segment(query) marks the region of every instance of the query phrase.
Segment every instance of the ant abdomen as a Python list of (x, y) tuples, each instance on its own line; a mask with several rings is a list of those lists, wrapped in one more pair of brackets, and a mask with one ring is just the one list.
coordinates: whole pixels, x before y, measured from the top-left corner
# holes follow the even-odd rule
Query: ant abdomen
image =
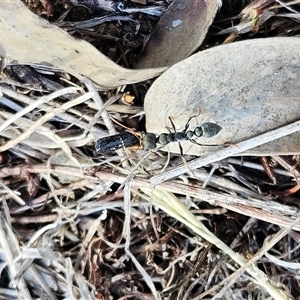
[(205, 123), (200, 126), (201, 127), (196, 127), (195, 131), (195, 135), (198, 137), (202, 137), (201, 136), (209, 138), (214, 136), (218, 134), (222, 128), (223, 127), (221, 127), (215, 123)]
[(143, 148), (143, 149), (148, 150), (155, 149), (157, 141), (156, 134), (152, 133), (143, 133), (142, 135), (141, 144)]
[(97, 153), (101, 154), (105, 154), (112, 151), (120, 149), (124, 147), (129, 147), (139, 145), (140, 141), (140, 139), (136, 136), (129, 132), (123, 132), (115, 135), (104, 137), (98, 140), (95, 145), (95, 149)]

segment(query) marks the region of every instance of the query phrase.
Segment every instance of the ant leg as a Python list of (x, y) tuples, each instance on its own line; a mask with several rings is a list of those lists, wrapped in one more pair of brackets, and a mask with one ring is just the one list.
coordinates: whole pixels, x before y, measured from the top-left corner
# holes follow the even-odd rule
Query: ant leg
[(199, 179), (201, 178), (198, 178), (196, 174), (194, 172), (190, 167), (188, 163), (188, 162), (183, 155), (183, 152), (181, 144), (178, 142), (179, 143), (180, 151), (180, 155), (183, 162), (183, 163), (188, 170), (192, 173), (194, 177)]
[[(184, 132), (186, 132), (189, 126), (190, 121), (194, 118), (198, 116), (199, 115), (195, 115), (195, 116), (190, 117), (187, 122), (183, 131)], [(171, 117), (170, 116), (168, 117), (172, 126), (173, 131), (176, 132), (177, 132), (176, 129), (174, 122), (173, 122)]]
[(186, 132), (189, 126), (190, 121), (194, 118), (198, 117), (201, 113), (201, 108), (199, 108), (198, 111), (199, 112), (195, 115), (190, 117), (188, 120), (184, 129), (184, 132)]
[(178, 143), (180, 151), (180, 154), (183, 159), (183, 149), (181, 144), (180, 143), (179, 141)]
[(197, 145), (202, 146), (222, 146), (220, 145), (214, 145), (216, 144), (211, 145), (207, 145), (196, 142), (194, 139), (190, 139), (189, 141)]
[[(195, 115), (190, 117), (186, 123), (185, 127), (183, 131), (184, 132), (186, 132), (189, 126), (190, 121), (194, 118), (199, 116), (201, 113), (201, 108), (199, 108), (198, 111), (199, 112)], [(171, 124), (174, 131), (175, 133), (176, 131), (176, 129), (173, 121), (172, 120), (172, 119), (169, 115), (168, 119), (169, 118)]]
[[(180, 151), (180, 155), (182, 160), (184, 164), (196, 178), (198, 178), (194, 172), (189, 166), (187, 161), (186, 160), (183, 155), (183, 149), (181, 144), (178, 140), (178, 143)], [(198, 114), (194, 116), (193, 116), (188, 119), (187, 123), (183, 132), (185, 133), (187, 130), (189, 126), (189, 122), (190, 122), (192, 118), (196, 117), (200, 114)], [(174, 124), (170, 116), (169, 115), (169, 119), (171, 123), (172, 127), (174, 131), (175, 133), (176, 131), (176, 129)], [(199, 112), (200, 113), (200, 109)]]
[(168, 119), (169, 118), (171, 124), (174, 131), (175, 132), (176, 132), (176, 128), (174, 122), (173, 122), (171, 117), (169, 115)]
[(195, 116), (191, 116), (188, 120), (183, 131), (186, 132), (189, 127), (189, 124), (192, 119), (198, 116), (199, 115), (193, 115)]
[[(170, 116), (168, 117), (172, 126), (174, 132), (176, 133), (177, 132), (176, 129), (174, 122), (173, 122), (171, 117)], [(183, 149), (179, 141), (178, 142), (179, 148), (181, 157), (183, 158)]]

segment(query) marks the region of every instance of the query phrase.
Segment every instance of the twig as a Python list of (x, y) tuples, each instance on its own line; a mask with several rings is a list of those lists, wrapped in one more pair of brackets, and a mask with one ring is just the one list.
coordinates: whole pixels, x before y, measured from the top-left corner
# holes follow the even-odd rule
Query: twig
[[(64, 112), (59, 112), (56, 116), (61, 119), (77, 126), (84, 129), (87, 127), (87, 122), (92, 118), (87, 114), (80, 114), (75, 108), (69, 108), (68, 112), (62, 111)], [(0, 83), (0, 89), (4, 94), (12, 99), (16, 99), (18, 102), (23, 103), (23, 105), (27, 104), (27, 106), (31, 105), (37, 101), (36, 99), (33, 99), (17, 92), (6, 86)], [(61, 106), (61, 104), (54, 101), (50, 103), (44, 103), (39, 105), (38, 108), (41, 110), (48, 111)], [(12, 100), (10, 104), (4, 97), (0, 99), (1, 103), (8, 107), (9, 107), (18, 112), (21, 108), (17, 109), (16, 105)], [(102, 136), (104, 132), (103, 130), (98, 128), (94, 126), (91, 128), (90, 132), (98, 136)], [(73, 100), (73, 95), (72, 98), (68, 96), (70, 94), (66, 94), (62, 96), (68, 100), (66, 101)], [(96, 105), (90, 108), (96, 109)], [(26, 115), (29, 119), (31, 117), (26, 114)], [(77, 116), (81, 116), (79, 120)], [(56, 117), (52, 118), (56, 120)]]
[[(226, 163), (234, 164), (240, 166), (249, 168), (257, 170), (264, 171), (264, 169), (260, 164), (252, 162), (253, 161), (242, 160), (237, 158), (233, 158), (233, 157), (226, 160)], [(272, 169), (275, 174), (283, 175), (284, 176), (293, 177), (293, 175), (291, 173), (291, 171), (287, 171), (279, 168), (274, 168)], [(273, 155), (272, 157), (274, 157)]]
[(287, 170), (289, 171), (291, 175), (295, 177), (296, 182), (299, 182), (300, 178), (300, 173), (295, 167), (290, 165), (286, 158), (274, 155), (273, 157), (272, 155), (273, 160), (274, 160)]
[[(224, 285), (223, 289), (213, 298), (217, 299), (221, 299), (220, 294), (224, 291), (225, 291), (236, 282), (237, 278), (248, 268), (252, 266), (255, 266), (257, 261), (266, 253), (277, 243), (286, 235), (291, 231), (293, 227), (298, 225), (300, 221), (300, 217), (299, 217), (291, 223), (289, 227), (283, 228), (278, 231), (266, 245), (265, 245), (248, 261), (236, 271), (220, 283), (219, 282), (218, 286)], [(198, 300), (202, 299), (207, 295), (208, 295), (213, 292), (215, 292), (215, 288), (213, 288), (192, 299), (194, 300)], [(262, 276), (265, 276), (262, 272), (261, 273)], [(283, 294), (282, 297), (286, 297)]]
[[(58, 113), (68, 109), (73, 106), (80, 104), (86, 101), (92, 97), (94, 93), (88, 92), (84, 94), (71, 101), (65, 103), (58, 108), (54, 108), (46, 114), (40, 118), (29, 128), (25, 131), (17, 138), (13, 140), (8, 141), (7, 143), (0, 147), (0, 152), (6, 151), (7, 150), (13, 147), (27, 138), (38, 128), (43, 124), (45, 123), (58, 114)], [(53, 135), (53, 137), (50, 136), (48, 137), (54, 140), (59, 140), (59, 138), (57, 135)]]
[(13, 191), (3, 183), (1, 179), (0, 181), (0, 185), (1, 189), (3, 189), (2, 191), (6, 193), (6, 194), (11, 196), (17, 203), (23, 206), (26, 204), (26, 203), (23, 199), (16, 194), (18, 193)]
[(3, 215), (4, 214), (0, 214), (0, 247), (2, 255), (2, 260), (3, 260), (2, 264), (6, 264), (8, 268), (8, 277), (11, 283), (12, 288), (17, 288), (18, 292), (18, 299), (28, 299), (28, 300), (32, 299), (25, 281), (24, 278), (19, 278), (16, 283), (15, 277), (18, 273), (20, 267), (20, 263), (14, 261), (15, 257), (16, 257), (20, 254), (20, 250), (19, 246), (18, 241), (12, 229), (6, 221)]
[(173, 169), (173, 170), (152, 177), (151, 182), (154, 186), (162, 182), (167, 180), (178, 176), (189, 171), (189, 169), (192, 170), (196, 169), (208, 164), (218, 161), (245, 151), (261, 145), (266, 143), (291, 134), (300, 130), (300, 121), (296, 121), (296, 122), (283, 126), (279, 128), (249, 139), (245, 141), (238, 143), (232, 147), (222, 149), (211, 154), (200, 158), (193, 161), (194, 162), (189, 162), (189, 168), (183, 165)]
[(68, 93), (70, 93), (74, 94), (80, 90), (80, 88), (76, 87), (68, 87), (55, 92), (54, 92), (49, 95), (40, 97), (40, 98), (31, 104), (27, 106), (23, 109), (16, 113), (15, 113), (13, 117), (7, 120), (0, 125), (0, 133), (4, 131), (9, 125), (17, 121), (19, 118), (36, 109), (42, 104), (46, 103), (52, 100)]
[(99, 110), (91, 120), (87, 129), (88, 129), (94, 126), (97, 122), (100, 116), (102, 116), (104, 122), (110, 133), (111, 134), (116, 134), (116, 131), (109, 116), (109, 115), (106, 110), (107, 107), (115, 102), (120, 98), (121, 98), (121, 95), (117, 95), (112, 97), (104, 104), (104, 103), (98, 92), (93, 84), (89, 79), (85, 78), (82, 81), (86, 86), (89, 91), (93, 93), (93, 97), (92, 97), (96, 105), (98, 110)]
[[(195, 186), (183, 184), (176, 182), (165, 182), (156, 186), (154, 190), (156, 189), (193, 197), (198, 198), (209, 203), (210, 205), (219, 206), (238, 213), (281, 226), (287, 227), (296, 219), (299, 214), (299, 210), (297, 208), (275, 202), (268, 199), (262, 200), (255, 198), (244, 199), (240, 197), (222, 194), (202, 189), (202, 188)], [(105, 171), (101, 171), (94, 174), (104, 181), (113, 181), (117, 183), (122, 183), (125, 178), (123, 175), (113, 174)], [(133, 178), (131, 184), (133, 188), (151, 188), (151, 185), (148, 179), (141, 179)], [(296, 225), (292, 228), (295, 230), (300, 231), (300, 225)]]

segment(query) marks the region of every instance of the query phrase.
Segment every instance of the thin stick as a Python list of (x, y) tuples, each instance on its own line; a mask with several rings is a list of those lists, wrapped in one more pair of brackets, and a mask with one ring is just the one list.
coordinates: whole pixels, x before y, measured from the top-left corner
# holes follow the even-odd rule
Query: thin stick
[(151, 182), (154, 186), (162, 182), (172, 178), (176, 177), (189, 171), (199, 168), (203, 166), (226, 158), (237, 154), (261, 145), (266, 143), (291, 134), (300, 130), (300, 120), (295, 122), (281, 127), (258, 136), (236, 144), (234, 147), (224, 148), (216, 152), (206, 156), (196, 159), (193, 162), (189, 162), (189, 168), (183, 165), (173, 169), (173, 170), (152, 177)]
[[(300, 211), (294, 207), (292, 207), (275, 202), (267, 198), (263, 199), (253, 198), (246, 199), (242, 197), (208, 191), (199, 187), (184, 184), (172, 181), (168, 181), (157, 185), (154, 190), (160, 190), (187, 196), (198, 198), (214, 206), (219, 206), (238, 213), (281, 226), (288, 227), (292, 221), (296, 219)], [(102, 170), (96, 173), (96, 176), (104, 182), (110, 181), (122, 184), (125, 177), (122, 175), (114, 174)], [(148, 179), (143, 179), (133, 178), (131, 184), (133, 188), (145, 188), (152, 189)], [(292, 229), (300, 231), (300, 225), (297, 225)]]
[[(82, 79), (82, 81), (86, 86), (90, 92), (93, 92), (93, 99), (96, 105), (99, 110), (92, 119), (91, 121), (90, 119), (89, 125), (86, 130), (88, 130), (96, 124), (100, 116), (102, 116), (104, 122), (109, 131), (110, 134), (115, 134), (117, 133), (109, 116), (109, 115), (106, 110), (107, 107), (115, 102), (120, 98), (121, 98), (121, 94), (111, 97), (105, 104), (99, 94), (91, 80), (87, 78)], [(87, 133), (86, 131), (85, 134)]]
[(0, 133), (4, 131), (8, 126), (17, 121), (17, 119), (36, 109), (42, 104), (44, 104), (54, 99), (64, 95), (68, 93), (70, 93), (74, 94), (80, 90), (82, 89), (78, 87), (74, 88), (75, 87), (68, 87), (63, 89), (62, 89), (52, 93), (46, 96), (43, 96), (38, 99), (18, 112), (13, 115), (13, 117), (3, 122), (0, 126)]
[[(15, 146), (19, 143), (20, 143), (31, 135), (35, 130), (55, 116), (59, 113), (68, 109), (73, 106), (80, 104), (88, 100), (93, 96), (93, 92), (88, 92), (84, 94), (63, 104), (59, 107), (58, 108), (54, 108), (46, 114), (33, 123), (30, 127), (16, 138), (7, 142), (7, 143), (1, 146), (0, 147), (0, 152), (3, 152)], [(59, 137), (55, 134), (54, 133), (52, 137), (49, 133), (49, 137), (53, 140), (57, 139), (59, 141)]]

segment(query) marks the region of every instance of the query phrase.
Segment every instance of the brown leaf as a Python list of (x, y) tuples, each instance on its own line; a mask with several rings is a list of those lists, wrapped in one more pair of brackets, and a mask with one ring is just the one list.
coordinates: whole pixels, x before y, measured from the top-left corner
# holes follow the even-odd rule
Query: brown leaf
[(28, 170), (26, 168), (22, 168), (20, 173), (20, 177), (24, 180), (27, 181), (27, 191), (30, 198), (32, 198), (35, 196), (39, 189), (40, 185), (40, 183), (37, 177), (30, 174)]
[(37, 193), (40, 187), (40, 183), (37, 177), (35, 176), (29, 176), (28, 179), (29, 179), (28, 182), (27, 191), (29, 195), (30, 199), (32, 199)]
[(220, 1), (216, 0), (212, 0), (208, 1), (204, 0), (191, 1), (181, 0), (174, 0), (158, 23), (153, 34), (151, 36), (148, 44), (142, 58), (141, 58), (136, 67), (139, 68), (148, 68), (170, 66), (179, 61), (186, 58), (198, 48), (202, 43), (220, 5)]

